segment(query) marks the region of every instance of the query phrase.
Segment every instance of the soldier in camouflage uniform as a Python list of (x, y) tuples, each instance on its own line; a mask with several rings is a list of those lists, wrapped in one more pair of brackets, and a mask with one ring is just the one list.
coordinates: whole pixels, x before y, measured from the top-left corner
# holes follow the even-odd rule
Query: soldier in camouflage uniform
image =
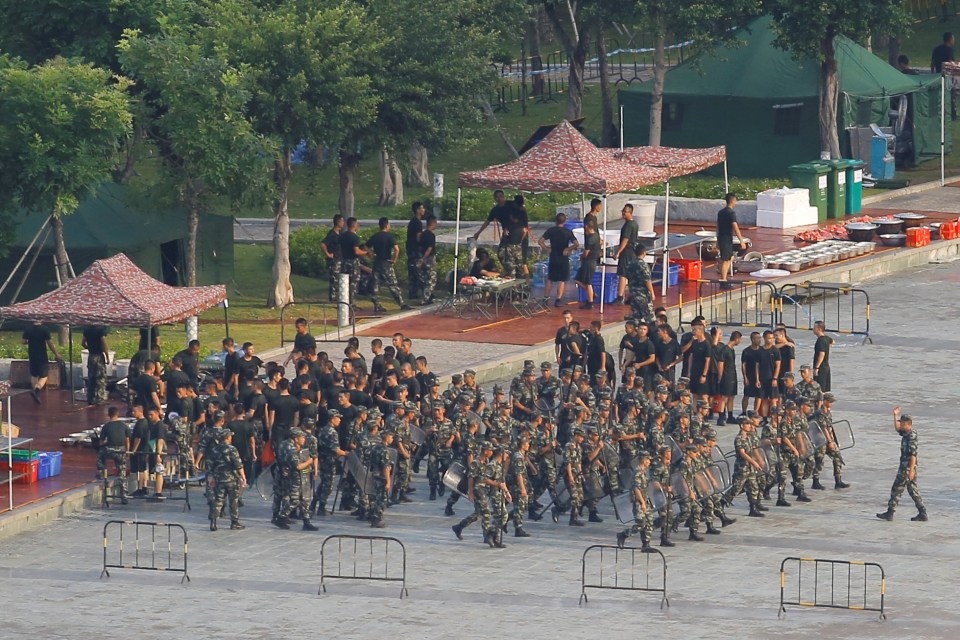
[(639, 532), (641, 537), (641, 549), (645, 551), (649, 549), (653, 528), (653, 507), (647, 495), (648, 481), (648, 473), (650, 466), (650, 454), (646, 451), (642, 451), (639, 455), (637, 470), (633, 473), (632, 490), (632, 497), (634, 524), (617, 534), (617, 546), (623, 548), (627, 539), (631, 534)]
[(348, 452), (340, 448), (340, 443), (338, 431), (342, 423), (342, 416), (338, 411), (330, 409), (328, 413), (328, 423), (322, 427), (318, 436), (318, 455), (319, 475), (314, 498), (317, 504), (315, 512), (319, 515), (326, 516), (326, 505), (333, 488), (338, 458), (346, 457)]
[(669, 538), (674, 522), (674, 517), (672, 505), (672, 490), (670, 481), (672, 457), (672, 448), (665, 446), (649, 449), (652, 461), (650, 472), (650, 481), (659, 486), (663, 493), (665, 499), (664, 506), (659, 510), (658, 515), (661, 531), (660, 547), (672, 547), (676, 545)]
[(905, 488), (918, 510), (918, 514), (910, 519), (914, 521), (928, 521), (927, 512), (917, 483), (918, 465), (918, 449), (919, 441), (910, 416), (901, 414), (899, 406), (893, 409), (894, 427), (901, 436), (900, 459), (897, 475), (892, 487), (886, 512), (876, 514), (878, 518), (890, 521), (893, 517), (894, 513)]
[(819, 482), (819, 476), (823, 466), (825, 456), (831, 456), (835, 481), (835, 489), (844, 489), (851, 486), (842, 480), (842, 469), (844, 462), (836, 437), (831, 410), (836, 397), (833, 393), (827, 392), (822, 395), (822, 403), (820, 409), (814, 414), (813, 419), (817, 421), (827, 439), (827, 443), (817, 449), (815, 457), (815, 466), (813, 474), (814, 480), (813, 489), (824, 489)]
[(393, 405), (394, 413), (388, 416), (385, 421), (385, 429), (394, 433), (393, 446), (399, 452), (395, 480), (392, 484), (391, 504), (408, 503), (413, 501), (406, 497), (405, 488), (412, 474), (411, 434), (406, 415), (408, 410), (402, 403), (396, 402)]
[(275, 477), (275, 509), (277, 501), (277, 478), (283, 477), (283, 491), (279, 496), (279, 508), (274, 524), (280, 528), (289, 529), (289, 515), (295, 511), (303, 514), (303, 531), (317, 531), (317, 527), (311, 523), (309, 515), (309, 496), (312, 489), (311, 476), (315, 462), (306, 446), (307, 434), (295, 426), (290, 433), (290, 438), (282, 441), (277, 457), (278, 476)]
[(545, 361), (540, 364), (541, 376), (536, 381), (536, 389), (538, 398), (543, 398), (552, 405), (556, 403), (560, 393), (561, 381), (553, 375), (553, 367), (551, 363)]
[(685, 455), (679, 466), (679, 473), (687, 489), (686, 494), (681, 500), (681, 509), (678, 520), (685, 523), (689, 531), (689, 541), (704, 541), (703, 537), (699, 535), (698, 529), (702, 516), (702, 509), (697, 486), (694, 480), (694, 475), (700, 470), (699, 463), (699, 449), (695, 443), (691, 442), (681, 446)]
[(786, 453), (792, 478), (793, 492), (798, 502), (809, 502), (812, 500), (806, 495), (803, 485), (806, 466), (806, 459), (801, 455), (800, 446), (800, 434), (807, 430), (806, 418), (803, 412), (809, 410), (809, 400), (805, 397), (801, 397), (799, 407), (792, 412), (788, 411), (787, 418), (783, 421), (782, 433), (785, 443), (789, 445)]
[(205, 498), (208, 505), (213, 501), (215, 484), (211, 473), (212, 469), (210, 458), (216, 445), (219, 444), (222, 434), (225, 417), (223, 412), (216, 412), (214, 416), (213, 424), (206, 426), (201, 433), (198, 442), (198, 455), (196, 463), (198, 468), (205, 473), (206, 478), (205, 487)]
[(697, 448), (696, 466), (699, 477), (697, 485), (699, 498), (701, 506), (701, 517), (706, 526), (706, 534), (717, 535), (721, 533), (714, 525), (714, 521), (720, 500), (715, 492), (721, 487), (714, 484), (712, 477), (708, 473), (704, 473), (710, 465), (710, 451), (711, 447), (707, 445), (707, 440), (698, 434), (694, 439), (694, 443)]
[(785, 372), (781, 377), (783, 384), (783, 390), (780, 395), (781, 404), (789, 400), (796, 402), (801, 396), (799, 389), (795, 383), (795, 376), (793, 372)]
[(369, 472), (374, 476), (374, 493), (370, 498), (369, 517), (372, 528), (386, 528), (383, 519), (383, 513), (387, 506), (393, 483), (393, 472), (392, 459), (389, 451), (394, 441), (394, 433), (386, 430), (381, 437), (381, 442), (371, 449), (367, 463)]
[[(472, 463), (479, 456), (482, 439), (478, 434), (480, 423), (474, 418), (461, 414), (454, 420), (455, 436), (455, 455), (465, 469), (469, 472)], [(455, 491), (451, 491), (446, 503), (444, 514), (448, 516), (456, 515), (452, 507), (459, 500), (460, 494)]]
[(745, 488), (750, 508), (749, 516), (754, 517), (764, 517), (763, 508), (760, 502), (760, 491), (757, 482), (758, 473), (762, 473), (763, 467), (757, 456), (763, 455), (758, 451), (759, 439), (755, 437), (754, 432), (760, 416), (753, 410), (749, 410), (743, 417), (740, 426), (740, 430), (734, 441), (736, 456), (731, 490), (727, 501), (728, 505)]
[[(385, 284), (402, 310), (407, 310), (411, 308), (405, 302), (398, 284), (394, 268), (394, 264), (399, 254), (399, 247), (390, 232), (389, 220), (384, 217), (379, 220), (380, 231), (375, 234), (368, 241), (368, 245), (373, 251), (374, 256), (373, 265), (373, 279), (371, 297), (376, 312), (386, 311), (378, 301), (381, 284)], [(392, 242), (382, 241), (389, 238)]]
[(512, 434), (515, 424), (526, 424), (512, 419), (509, 405), (502, 405), (489, 421), (485, 421), (487, 427), (486, 429), (485, 438), (501, 445), (509, 445), (512, 440)]
[(620, 453), (620, 467), (630, 467), (641, 449), (645, 448), (646, 434), (640, 424), (640, 406), (634, 397), (627, 397), (621, 405), (621, 421), (616, 427)]
[(447, 414), (453, 419), (458, 400), (462, 390), (463, 384), (463, 376), (460, 374), (454, 374), (451, 378), (451, 386), (446, 389), (442, 395)]
[(500, 445), (496, 445), (491, 463), (493, 467), (493, 483), (490, 487), (491, 524), (488, 533), (488, 542), (492, 547), (505, 548), (501, 535), (506, 531), (509, 519), (506, 503), (512, 502), (512, 495), (508, 489), (506, 471), (509, 464), (509, 453), (506, 448)]
[(530, 422), (537, 413), (536, 407), (537, 395), (537, 390), (535, 382), (535, 374), (533, 369), (525, 369), (522, 374), (522, 381), (515, 389), (511, 389), (511, 395), (510, 399), (513, 410), (513, 415), (514, 419), (525, 422)]
[(629, 289), (629, 300), (633, 321), (652, 324), (654, 320), (652, 309), (652, 303), (656, 296), (649, 267), (645, 261), (646, 249), (643, 244), (638, 243), (636, 247), (637, 260), (631, 261), (627, 268), (626, 273)]
[[(584, 478), (602, 478), (604, 471), (604, 453), (605, 445), (601, 437), (598, 427), (595, 423), (589, 423), (586, 428), (586, 440), (581, 444), (582, 456), (582, 485)], [(583, 501), (588, 510), (589, 516), (588, 521), (594, 523), (601, 523), (604, 521), (599, 516), (597, 508), (600, 499), (595, 496)]]
[(209, 518), (211, 531), (217, 531), (217, 520), (226, 501), (229, 506), (232, 530), (241, 530), (245, 528), (239, 521), (239, 498), (241, 488), (246, 485), (246, 478), (242, 461), (236, 448), (232, 445), (233, 433), (229, 430), (225, 430), (220, 444), (215, 447), (212, 456), (213, 474), (216, 484), (214, 502), (210, 505)]
[(778, 493), (776, 503), (777, 507), (790, 507), (791, 505), (785, 498), (786, 478), (791, 462), (796, 456), (796, 449), (792, 438), (786, 436), (791, 434), (792, 428), (789, 422), (796, 413), (796, 403), (792, 401), (786, 401), (781, 404), (782, 413), (774, 413), (770, 418), (762, 420), (760, 437), (762, 443), (769, 443), (777, 453), (778, 460), (774, 466), (773, 475), (766, 477), (758, 477), (757, 481), (764, 499), (770, 499), (770, 490), (776, 483)]
[[(130, 448), (130, 429), (127, 424), (119, 420), (119, 409), (112, 406), (109, 410), (110, 420), (103, 426), (100, 432), (100, 440), (97, 452), (97, 471), (106, 484), (108, 477), (107, 461), (112, 459), (117, 470), (119, 495), (122, 504), (128, 504), (127, 491), (127, 482), (128, 470), (127, 453)], [(137, 415), (142, 418), (142, 408), (138, 404)], [(105, 485), (104, 490), (108, 490)]]
[[(430, 255), (425, 255), (419, 258), (416, 263), (417, 276), (422, 290), (421, 299), (424, 305), (429, 304), (433, 299), (433, 293), (437, 283), (436, 248), (432, 246), (427, 249)], [(426, 220), (426, 229), (432, 237), (437, 225), (437, 219), (433, 216), (428, 216)]]
[(171, 412), (167, 416), (174, 439), (177, 445), (179, 470), (179, 476), (182, 478), (189, 478), (196, 475), (196, 467), (192, 448), (193, 434), (192, 424), (186, 417), (182, 416), (175, 412)]
[(559, 393), (560, 407), (557, 419), (558, 428), (557, 439), (561, 446), (565, 446), (571, 436), (571, 430), (575, 421), (578, 395), (578, 387), (572, 380), (572, 371), (568, 367), (560, 370), (560, 389)]
[[(562, 506), (557, 491), (558, 472), (557, 467), (556, 454), (559, 444), (555, 434), (555, 426), (550, 420), (542, 420), (538, 430), (532, 433), (531, 440), (532, 459), (536, 467), (536, 475), (533, 481), (534, 488), (533, 495), (535, 497), (547, 492), (553, 503), (558, 515)], [(536, 510), (543, 507), (537, 502), (532, 501), (529, 508), (529, 517), (536, 522), (542, 518)]]
[(822, 400), (822, 390), (818, 382), (814, 380), (811, 366), (804, 364), (800, 368), (802, 380), (796, 384), (798, 394), (809, 399), (815, 409), (819, 407)]
[(452, 527), (453, 531), (458, 539), (462, 540), (462, 530), (479, 519), (484, 533), (484, 542), (494, 546), (497, 535), (491, 536), (493, 525), (493, 517), (490, 500), (492, 487), (497, 484), (497, 478), (498, 468), (492, 457), (497, 446), (487, 441), (479, 444), (479, 455), (471, 460), (468, 469), (469, 478), (468, 499), (473, 502), (474, 512)]
[(475, 382), (476, 372), (471, 369), (466, 369), (463, 375), (463, 384), (461, 390), (461, 395), (466, 394), (471, 398), (470, 410), (479, 414), (483, 412), (486, 406), (486, 400), (482, 388)]
[(427, 456), (427, 475), (430, 486), (430, 500), (435, 500), (438, 494), (442, 496), (442, 477), (453, 460), (453, 448), (456, 438), (456, 433), (453, 423), (445, 417), (445, 408), (442, 401), (433, 403), (433, 418), (428, 437), (429, 446)]
[(507, 477), (509, 491), (513, 499), (513, 508), (510, 518), (514, 525), (515, 537), (529, 537), (529, 535), (523, 528), (524, 517), (529, 507), (531, 485), (528, 471), (531, 464), (529, 457), (530, 446), (531, 442), (528, 436), (518, 438), (516, 450), (510, 454)]
[(583, 471), (582, 467), (583, 453), (582, 445), (585, 440), (585, 431), (582, 427), (578, 426), (573, 429), (573, 436), (564, 449), (564, 464), (563, 471), (570, 496), (570, 526), (585, 526), (582, 520), (578, 517), (584, 501), (583, 485)]

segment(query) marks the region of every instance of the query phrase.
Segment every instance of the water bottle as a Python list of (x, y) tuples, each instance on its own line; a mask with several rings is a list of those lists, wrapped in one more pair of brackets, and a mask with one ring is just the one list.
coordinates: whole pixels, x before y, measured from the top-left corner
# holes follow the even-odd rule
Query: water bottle
[(533, 286), (536, 288), (545, 288), (548, 272), (548, 267), (546, 262), (542, 261), (534, 264), (533, 281)]

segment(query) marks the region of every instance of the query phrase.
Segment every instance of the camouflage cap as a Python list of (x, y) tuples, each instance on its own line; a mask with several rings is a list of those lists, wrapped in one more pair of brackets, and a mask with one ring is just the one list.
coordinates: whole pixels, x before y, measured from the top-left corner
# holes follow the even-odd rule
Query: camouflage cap
[(576, 365), (572, 368), (575, 373), (577, 372), (581, 373), (584, 371), (584, 367), (581, 365)]
[(811, 366), (807, 364), (803, 364), (800, 368), (800, 371), (808, 370), (812, 370), (812, 368)]
[(606, 370), (601, 369), (594, 374), (595, 379), (605, 379), (608, 375)]
[(341, 417), (341, 413), (338, 410), (334, 409), (329, 409), (327, 412), (328, 418)]
[(214, 415), (214, 419), (215, 421), (224, 420), (225, 418), (225, 413), (222, 411), (217, 411)]
[(688, 442), (683, 446), (683, 450), (689, 453), (694, 453), (698, 452), (699, 445), (695, 442)]
[(669, 394), (670, 392), (669, 387), (668, 387), (664, 385), (660, 385), (656, 387), (656, 393), (661, 394)]
[(899, 418), (900, 423), (901, 422), (908, 422), (912, 424), (912, 418), (910, 415), (906, 414), (902, 414)]
[(461, 383), (464, 377), (460, 374), (453, 374), (451, 378), (454, 384)]
[(684, 397), (684, 398), (688, 397), (692, 397), (692, 393), (689, 390), (685, 389), (679, 392), (679, 397)]
[(461, 404), (472, 405), (473, 399), (471, 395), (467, 393), (463, 393), (458, 396), (458, 403)]
[(646, 449), (640, 449), (636, 455), (639, 461), (646, 460), (650, 460), (650, 452)]
[(786, 373), (782, 374), (781, 378), (785, 380), (788, 379), (794, 379), (795, 377), (794, 373), (792, 372), (784, 372)]
[(650, 417), (652, 420), (667, 414), (666, 410), (661, 407), (659, 408), (655, 408), (650, 411)]
[(812, 404), (811, 399), (805, 396), (800, 396), (796, 401), (797, 406), (808, 406)]
[(705, 425), (701, 430), (701, 434), (704, 439), (709, 440), (716, 440), (718, 436), (717, 435), (717, 431), (713, 428), (709, 426)]
[(372, 409), (364, 405), (358, 405), (357, 408), (359, 414), (363, 414), (365, 415), (369, 414)]
[(664, 381), (664, 377), (660, 374), (658, 373), (654, 375), (652, 379), (653, 383), (656, 384)]
[(700, 399), (696, 401), (696, 408), (699, 409), (709, 409), (710, 407), (710, 403), (705, 400)]
[(463, 374), (465, 376), (476, 376), (476, 371), (471, 369), (466, 369)]
[(585, 436), (585, 429), (581, 426), (575, 426), (572, 430), (572, 434), (575, 435)]
[(394, 410), (401, 409), (405, 410), (406, 408), (403, 402), (397, 401), (395, 401), (391, 403), (391, 409)]
[(168, 420), (172, 422), (178, 420), (180, 417), (179, 413), (175, 412), (171, 412), (167, 414), (167, 416)]
[(499, 385), (494, 385), (493, 390), (494, 395), (503, 394), (505, 393), (503, 386)]
[(523, 364), (524, 368), (532, 368), (535, 366), (535, 362), (532, 360), (527, 359), (526, 361), (525, 359)]
[(748, 410), (745, 414), (746, 417), (752, 419), (759, 419), (760, 415), (757, 411), (753, 410)]
[(544, 371), (548, 370), (552, 370), (553, 366), (552, 363), (546, 361), (542, 361), (540, 365), (540, 369)]
[(379, 420), (373, 419), (368, 419), (365, 423), (364, 427), (368, 430), (378, 429), (380, 426)]
[(481, 443), (480, 449), (484, 450), (488, 450), (495, 451), (496, 447), (494, 443), (490, 440), (486, 440)]
[(530, 376), (535, 376), (536, 374), (534, 369), (530, 368), (525, 368), (523, 371), (522, 375), (525, 377)]
[(688, 384), (691, 382), (690, 381), (689, 377), (683, 376), (677, 380), (677, 384)]
[(630, 365), (629, 364), (626, 368), (625, 366), (623, 373), (627, 376), (636, 375), (636, 370), (634, 366)]
[(290, 436), (293, 438), (304, 436), (307, 434), (301, 429), (297, 427), (295, 427), (290, 430)]
[(696, 445), (703, 446), (707, 444), (707, 440), (704, 437), (700, 436), (694, 436), (693, 441)]
[(569, 368), (565, 367), (560, 370), (559, 374), (562, 378), (564, 376), (568, 376), (572, 375), (572, 370)]
[(316, 426), (317, 419), (310, 417), (305, 419), (303, 425), (302, 425), (304, 429), (309, 430)]
[(382, 412), (377, 407), (373, 407), (369, 409), (368, 416), (370, 418), (377, 418), (382, 416)]
[(783, 408), (786, 410), (793, 410), (797, 409), (797, 404), (794, 400), (788, 400), (783, 403)]
[(386, 430), (380, 433), (381, 437), (384, 442), (387, 438), (391, 438), (396, 436), (397, 435), (395, 431), (391, 430)]
[(836, 395), (831, 392), (827, 392), (822, 395), (822, 400), (826, 402), (835, 402), (836, 400)]

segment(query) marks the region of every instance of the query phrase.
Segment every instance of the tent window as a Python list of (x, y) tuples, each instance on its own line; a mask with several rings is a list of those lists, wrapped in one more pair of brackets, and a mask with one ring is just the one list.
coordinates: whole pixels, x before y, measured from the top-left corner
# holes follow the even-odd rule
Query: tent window
[(680, 131), (683, 119), (683, 103), (664, 103), (662, 111), (662, 121), (661, 126), (663, 131)]
[(801, 114), (802, 104), (774, 105), (774, 136), (799, 136), (801, 125)]

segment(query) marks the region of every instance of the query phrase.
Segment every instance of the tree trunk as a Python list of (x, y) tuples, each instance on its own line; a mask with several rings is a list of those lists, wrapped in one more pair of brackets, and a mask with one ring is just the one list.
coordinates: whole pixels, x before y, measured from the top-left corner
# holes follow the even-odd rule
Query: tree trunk
[(651, 103), (649, 127), (649, 146), (659, 147), (661, 143), (663, 99), (666, 69), (665, 43), (665, 37), (662, 32), (657, 34), (655, 42), (653, 79), (654, 83), (651, 95)]
[(601, 111), (601, 146), (608, 147), (615, 147), (618, 143), (618, 132), (614, 122), (614, 109), (610, 78), (610, 71), (607, 59), (607, 52), (604, 40), (603, 27), (598, 24), (596, 37), (597, 37), (596, 49), (599, 67), (601, 96), (602, 100)]
[(589, 36), (588, 29), (582, 29), (572, 56), (569, 61), (568, 96), (564, 118), (568, 120), (573, 120), (582, 117), (582, 104), (584, 89), (584, 72)]
[(288, 209), (289, 186), (292, 175), (292, 149), (284, 149), (281, 156), (275, 162), (274, 180), (277, 188), (277, 198), (274, 209), (275, 219), (274, 241), (273, 288), (268, 297), (267, 305), (272, 308), (282, 307), (294, 301), (294, 293), (290, 278), (291, 270), (289, 247), (290, 223)]
[(60, 285), (64, 284), (71, 279), (71, 273), (69, 265), (69, 258), (65, 243), (62, 221), (58, 215), (53, 215), (50, 222), (53, 232), (55, 243), (55, 266), (58, 274)]
[(823, 54), (823, 61), (820, 68), (819, 87), (819, 118), (821, 151), (829, 152), (831, 159), (840, 159), (839, 139), (837, 126), (838, 88), (837, 65), (832, 37), (824, 40), (821, 44), (821, 50)]
[(196, 286), (197, 258), (197, 245), (199, 221), (199, 206), (195, 197), (191, 197), (188, 206), (188, 233), (186, 257), (185, 261), (186, 269), (186, 284), (191, 287)]
[(378, 204), (381, 206), (394, 206), (403, 204), (404, 200), (403, 185), (402, 174), (392, 154), (384, 147), (380, 153), (380, 164), (382, 183), (381, 192)]
[(545, 82), (542, 74), (543, 66), (542, 56), (540, 46), (540, 15), (542, 12), (542, 7), (537, 7), (534, 11), (527, 25), (526, 38), (529, 51), (530, 65), (531, 72), (536, 72), (531, 76), (532, 84), (532, 95), (538, 97), (542, 96), (544, 92)]
[(900, 54), (900, 42), (898, 36), (889, 36), (887, 42), (887, 52), (888, 62), (891, 66), (898, 67), (897, 60)]
[(115, 169), (112, 176), (115, 183), (122, 184), (126, 183), (135, 173), (136, 154), (139, 143), (143, 136), (143, 128), (140, 123), (139, 118), (135, 118), (133, 124), (133, 135), (127, 138), (125, 145), (125, 159), (123, 167)]
[(339, 196), (338, 205), (339, 213), (348, 218), (354, 216), (355, 202), (354, 186), (357, 175), (359, 164), (361, 158), (359, 154), (352, 154), (341, 150), (340, 154), (339, 171)]
[(428, 153), (427, 149), (418, 143), (412, 143), (409, 153), (409, 164), (407, 176), (407, 184), (412, 186), (421, 187), (428, 187), (432, 186), (432, 181), (429, 174), (428, 163)]

